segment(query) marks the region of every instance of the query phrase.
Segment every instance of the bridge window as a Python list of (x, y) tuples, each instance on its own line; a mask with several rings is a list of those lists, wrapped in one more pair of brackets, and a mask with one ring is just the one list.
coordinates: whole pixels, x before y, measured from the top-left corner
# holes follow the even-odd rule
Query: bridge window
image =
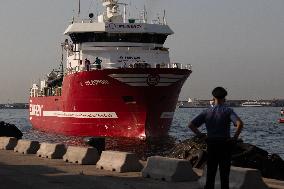
[(145, 34), (147, 33), (132, 34), (126, 33), (128, 34), (118, 33), (74, 33), (70, 35), (71, 38), (74, 43), (93, 42), (121, 42), (140, 43), (149, 43), (164, 44), (167, 38), (167, 34)]

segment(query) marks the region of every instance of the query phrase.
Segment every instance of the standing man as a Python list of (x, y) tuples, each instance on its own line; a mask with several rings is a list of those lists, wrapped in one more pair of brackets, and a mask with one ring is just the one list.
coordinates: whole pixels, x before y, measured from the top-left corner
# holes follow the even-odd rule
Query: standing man
[(101, 65), (102, 61), (103, 60), (99, 59), (99, 57), (96, 57), (95, 64), (97, 69), (101, 69)]
[(86, 57), (85, 62), (85, 66), (87, 71), (90, 71), (90, 59), (89, 61)]
[(208, 153), (207, 170), (206, 184), (205, 189), (214, 189), (216, 172), (219, 164), (220, 177), (221, 179), (221, 189), (229, 189), (229, 177), (231, 164), (232, 142), (230, 134), (230, 125), (232, 121), (237, 128), (232, 140), (237, 140), (242, 130), (243, 126), (243, 122), (233, 110), (225, 105), (225, 98), (227, 95), (227, 91), (222, 87), (216, 87), (212, 92), (214, 102), (214, 106), (204, 111), (193, 120), (190, 122), (188, 127), (198, 136), (202, 135), (198, 128), (203, 124), (205, 124), (207, 131), (207, 149)]

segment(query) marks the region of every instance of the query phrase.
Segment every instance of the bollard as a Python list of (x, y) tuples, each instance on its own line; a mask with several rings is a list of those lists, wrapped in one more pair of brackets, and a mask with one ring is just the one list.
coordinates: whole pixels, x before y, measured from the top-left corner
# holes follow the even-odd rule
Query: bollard
[(45, 143), (41, 143), (40, 148), (37, 152), (37, 156), (39, 157), (53, 159), (62, 159), (64, 154), (66, 153), (66, 148), (64, 144), (55, 144)]
[(98, 152), (101, 156), (102, 151), (106, 150), (105, 149), (105, 138), (101, 137), (94, 137), (90, 138), (86, 138), (84, 139), (85, 143), (97, 149)]
[(132, 153), (123, 152), (111, 151), (103, 151), (101, 155), (100, 159), (97, 164), (97, 168), (99, 169), (117, 172), (121, 173), (130, 172), (140, 172), (143, 167), (138, 158), (136, 154)]
[(76, 163), (84, 165), (95, 165), (97, 162), (99, 158), (99, 155), (96, 149), (95, 148), (77, 147), (73, 146), (69, 146), (64, 156), (63, 155), (63, 159), (65, 162)]
[(38, 141), (21, 140), (19, 140), (15, 148), (14, 147), (14, 151), (19, 153), (26, 154), (36, 154), (36, 153), (40, 147), (40, 145)]
[(14, 149), (17, 144), (18, 140), (16, 138), (12, 137), (0, 137), (0, 149), (3, 150), (14, 150)]
[(142, 171), (142, 176), (146, 178), (151, 178), (165, 181), (176, 182), (192, 181), (196, 181), (198, 178), (197, 174), (193, 171), (192, 167), (189, 161), (185, 160), (169, 158), (157, 156), (153, 156), (148, 158), (147, 163), (145, 167)]

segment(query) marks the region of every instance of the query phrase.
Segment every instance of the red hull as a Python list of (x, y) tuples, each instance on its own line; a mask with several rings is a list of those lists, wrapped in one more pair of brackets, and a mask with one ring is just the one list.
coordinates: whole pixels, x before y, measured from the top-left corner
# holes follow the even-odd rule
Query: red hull
[(284, 123), (284, 118), (280, 118), (279, 121), (279, 123)]
[(38, 97), (30, 98), (30, 119), (34, 128), (44, 131), (67, 135), (80, 136), (97, 136), (120, 137), (131, 137), (140, 138), (166, 136), (170, 128), (180, 91), (184, 83), (190, 74), (191, 70), (173, 69), (118, 69), (116, 70), (98, 70), (86, 72), (81, 72), (65, 76), (63, 81), (62, 96)]

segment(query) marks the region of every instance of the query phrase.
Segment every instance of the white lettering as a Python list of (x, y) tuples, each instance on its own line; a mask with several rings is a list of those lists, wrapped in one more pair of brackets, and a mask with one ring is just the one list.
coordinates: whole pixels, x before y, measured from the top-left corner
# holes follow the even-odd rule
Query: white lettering
[(128, 29), (126, 30), (131, 29), (135, 29), (137, 30), (142, 29), (142, 25), (140, 24), (120, 24), (110, 23), (104, 27), (106, 27), (106, 29), (113, 30), (123, 30)]
[(81, 82), (80, 81), (80, 85), (83, 86), (92, 86), (105, 85), (109, 85), (110, 84), (108, 80), (87, 80), (89, 81)]
[(42, 116), (43, 106), (44, 105), (36, 105), (30, 104), (30, 114), (31, 116), (35, 116), (39, 117)]

